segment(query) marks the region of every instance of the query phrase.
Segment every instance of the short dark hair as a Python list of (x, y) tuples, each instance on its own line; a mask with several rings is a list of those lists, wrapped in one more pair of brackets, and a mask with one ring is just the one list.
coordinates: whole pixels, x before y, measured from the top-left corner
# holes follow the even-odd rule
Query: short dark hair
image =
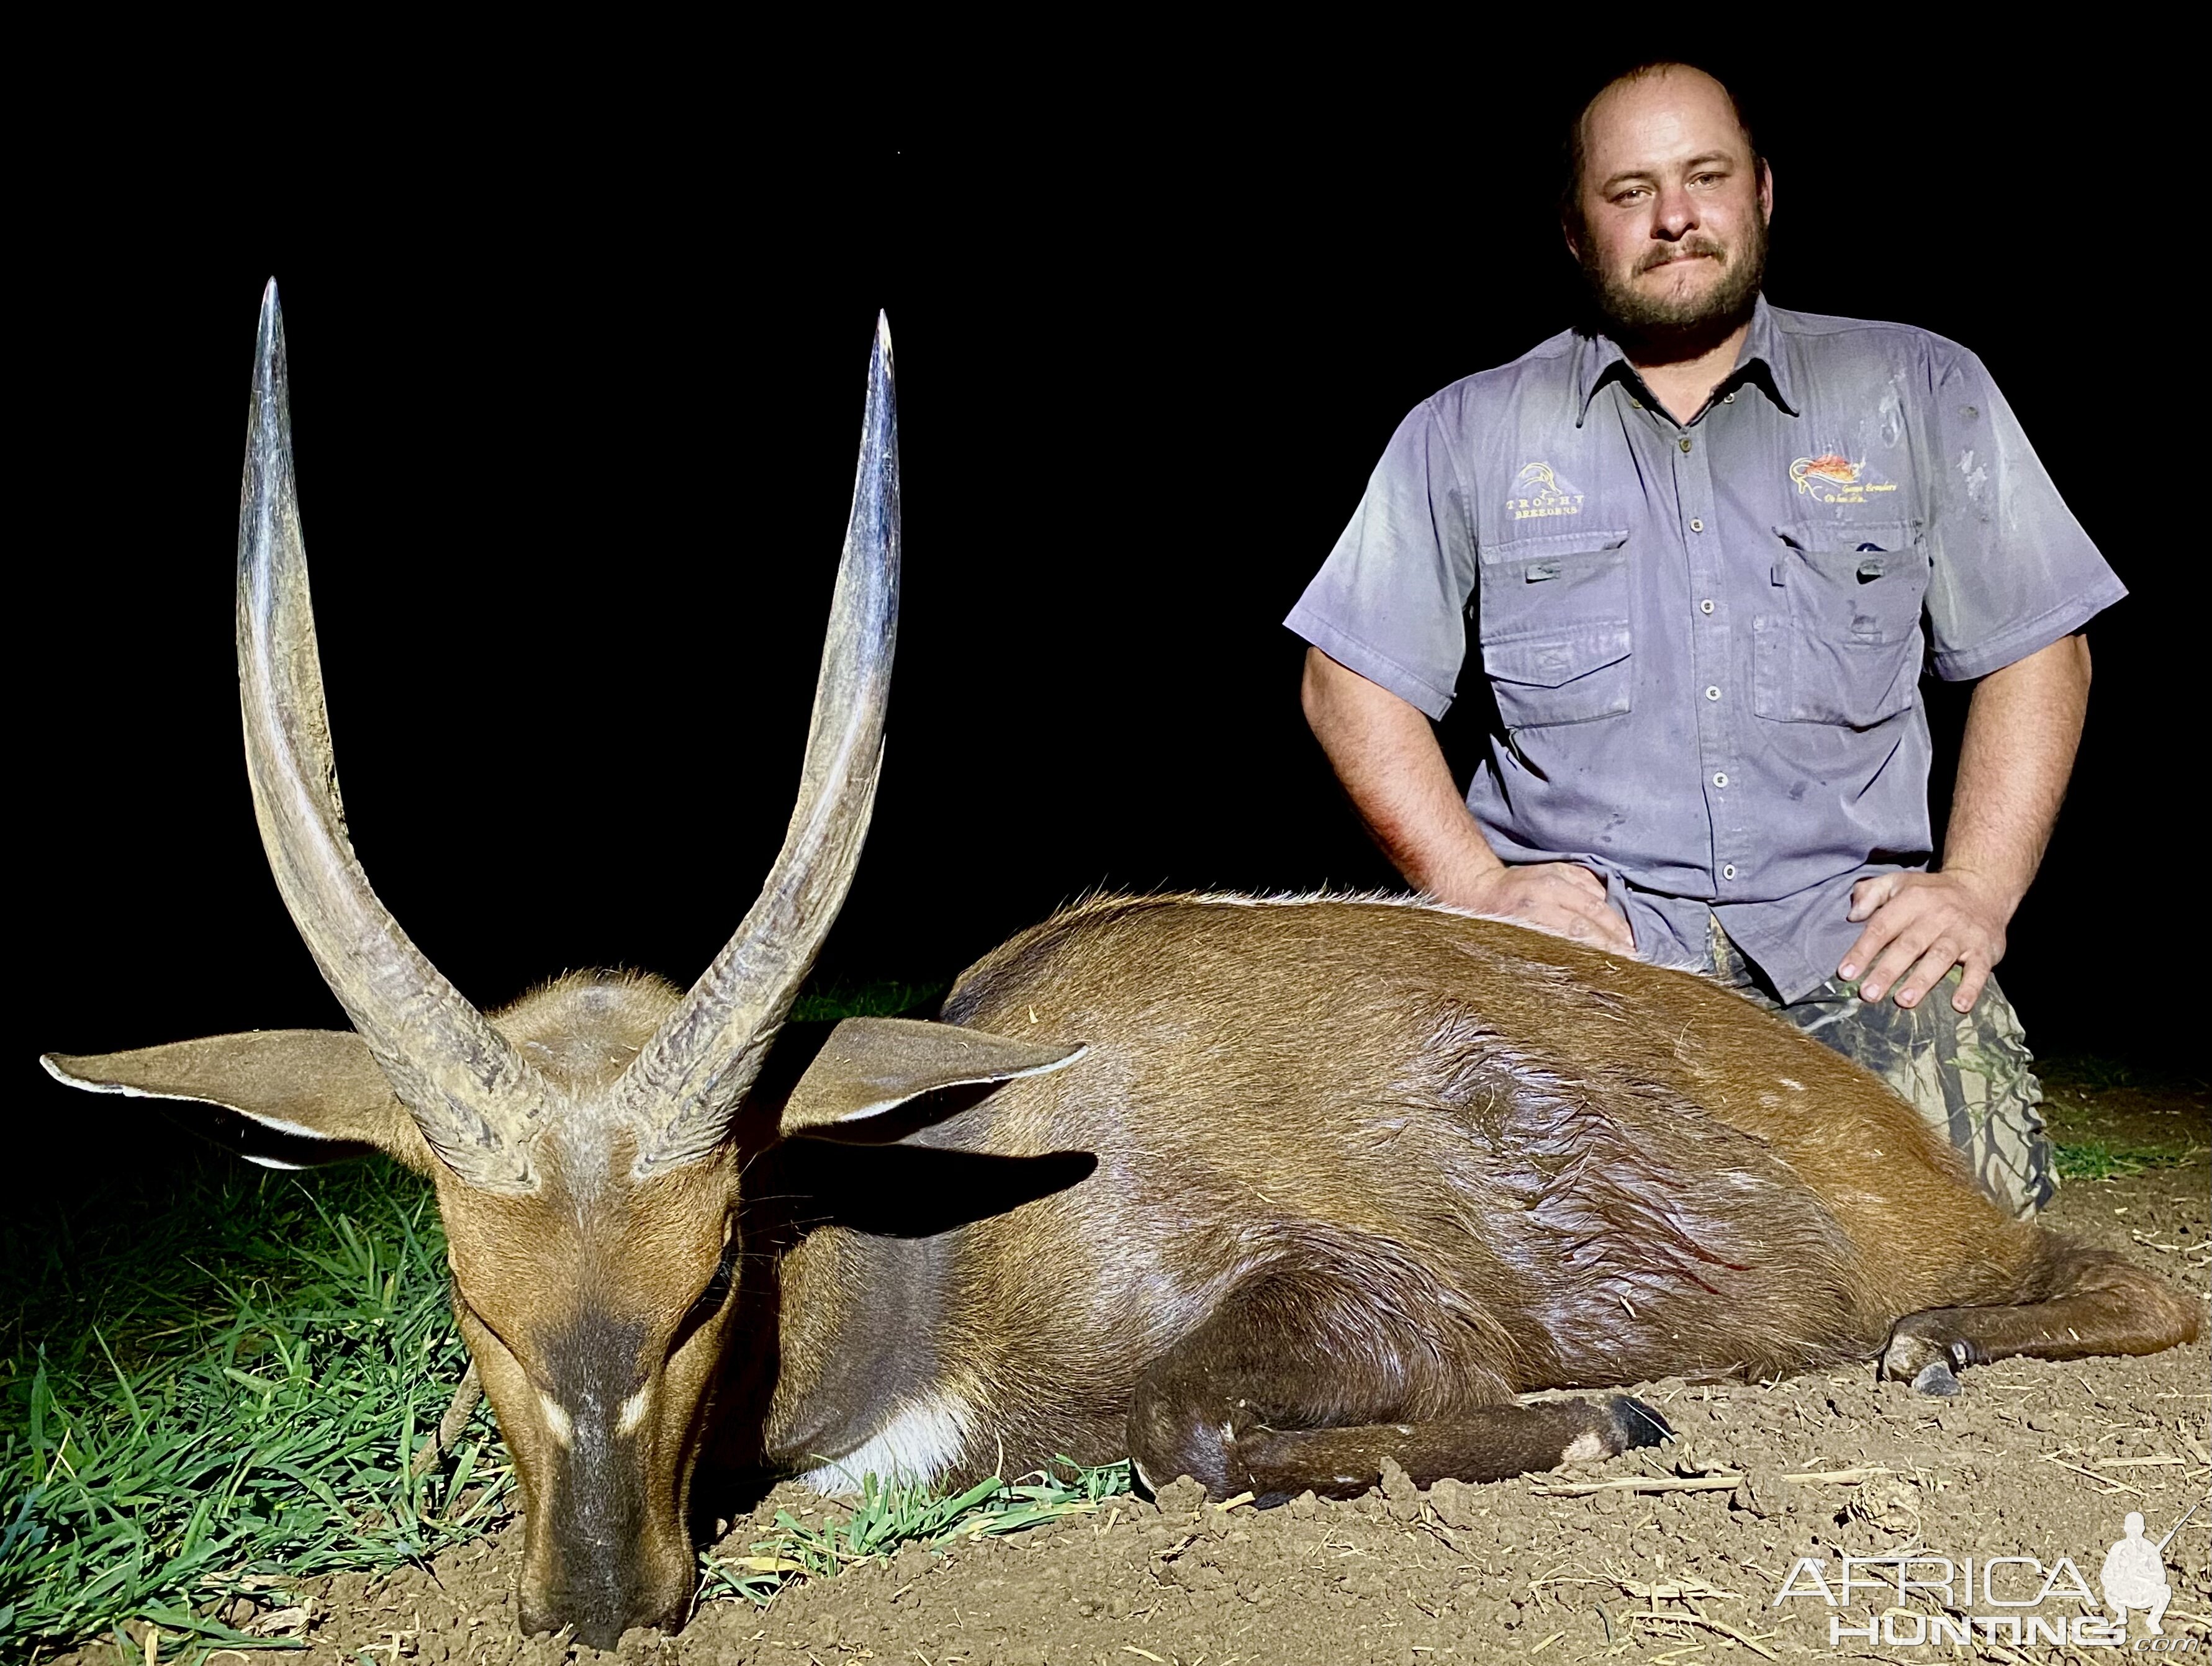
[(1645, 80), (1676, 70), (1689, 70), (1707, 76), (1720, 86), (1750, 149), (1754, 174), (1763, 173), (1767, 165), (1741, 101), (1720, 76), (1706, 66), (1686, 59), (1667, 58), (1642, 60), (1608, 76), (1577, 108), (1567, 126), (1562, 148), (1563, 172), (1559, 198), (1560, 220), (1579, 240), (1583, 232), (1579, 192), (1582, 171), (1586, 159), (1583, 132), (1589, 109), (1605, 94), (1618, 85)]

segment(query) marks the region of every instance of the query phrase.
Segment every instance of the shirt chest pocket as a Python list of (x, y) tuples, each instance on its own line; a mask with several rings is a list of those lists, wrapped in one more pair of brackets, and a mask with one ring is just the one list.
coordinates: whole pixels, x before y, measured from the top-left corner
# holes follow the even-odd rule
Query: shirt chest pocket
[(1523, 540), (1484, 552), (1476, 603), (1480, 654), (1504, 724), (1511, 730), (1590, 721), (1629, 712), (1632, 682), (1630, 575), (1626, 531), (1591, 531)]
[(1753, 619), (1755, 661), (1753, 710), (1766, 720), (1868, 727), (1911, 708), (1924, 646), (1919, 621), (1929, 579), (1928, 560), (1915, 526), (1893, 524), (1778, 527), (1770, 588)]

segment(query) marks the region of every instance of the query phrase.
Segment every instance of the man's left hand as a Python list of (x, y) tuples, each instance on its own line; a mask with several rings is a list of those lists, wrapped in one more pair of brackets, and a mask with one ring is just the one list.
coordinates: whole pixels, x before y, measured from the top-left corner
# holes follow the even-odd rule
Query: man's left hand
[(1950, 1003), (1960, 1014), (1971, 1011), (2006, 946), (2006, 928), (2012, 909), (1995, 887), (1964, 872), (1899, 872), (1862, 879), (1853, 888), (1849, 919), (1866, 925), (1838, 970), (1844, 979), (1861, 978), (1859, 995), (1867, 1001), (1877, 1001), (1894, 985), (1894, 1001), (1901, 1007), (1912, 1008), (1957, 965), (1965, 970)]

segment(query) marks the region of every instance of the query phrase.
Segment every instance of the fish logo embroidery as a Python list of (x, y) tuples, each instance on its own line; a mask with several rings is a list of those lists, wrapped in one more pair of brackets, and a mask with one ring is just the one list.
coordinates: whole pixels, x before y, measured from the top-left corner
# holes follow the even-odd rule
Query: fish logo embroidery
[(1866, 465), (1832, 452), (1809, 458), (1799, 457), (1790, 463), (1788, 475), (1801, 494), (1826, 503), (1853, 503), (1864, 502), (1868, 494), (1895, 491), (1895, 483), (1878, 482), (1865, 478)]
[(1789, 471), (1790, 478), (1802, 492), (1814, 496), (1819, 496), (1820, 483), (1844, 487), (1855, 486), (1858, 481), (1858, 466), (1840, 454), (1831, 453), (1814, 458), (1800, 458), (1792, 461)]
[(1571, 483), (1560, 477), (1548, 464), (1540, 461), (1524, 465), (1518, 472), (1506, 505), (1514, 520), (1581, 514), (1585, 495)]

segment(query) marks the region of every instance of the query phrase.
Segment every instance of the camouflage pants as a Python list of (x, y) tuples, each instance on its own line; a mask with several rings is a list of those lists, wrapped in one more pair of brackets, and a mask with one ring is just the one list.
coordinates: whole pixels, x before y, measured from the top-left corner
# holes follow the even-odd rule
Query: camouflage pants
[(1957, 1014), (1949, 999), (1961, 976), (1957, 968), (1912, 1009), (1899, 1008), (1891, 999), (1869, 1003), (1858, 999), (1856, 982), (1833, 978), (1798, 1001), (1785, 1004), (1713, 920), (1711, 927), (1708, 971), (1718, 980), (1880, 1077), (1965, 1154), (1981, 1189), (2018, 1217), (2032, 1216), (2049, 1201), (2057, 1184), (2041, 1107), (2042, 1093), (2016, 1013), (1991, 978), (1971, 1013)]

